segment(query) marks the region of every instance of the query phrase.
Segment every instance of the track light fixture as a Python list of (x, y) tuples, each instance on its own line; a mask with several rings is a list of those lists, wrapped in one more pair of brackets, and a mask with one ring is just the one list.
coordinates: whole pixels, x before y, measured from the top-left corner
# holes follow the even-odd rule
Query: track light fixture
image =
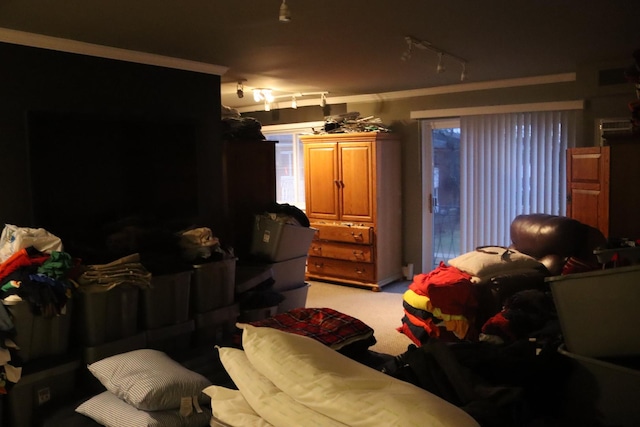
[(326, 93), (322, 92), (321, 95), (320, 106), (324, 108), (325, 107), (327, 102), (326, 99)]
[(438, 62), (436, 70), (436, 72), (440, 74), (441, 73), (445, 71), (446, 69), (443, 63), (443, 54), (444, 53), (440, 52), (438, 54)]
[(436, 53), (438, 56), (438, 64), (436, 70), (437, 73), (443, 73), (446, 69), (443, 61), (445, 56), (457, 61), (461, 64), (462, 68), (460, 79), (461, 81), (465, 81), (468, 77), (467, 72), (467, 61), (462, 58), (445, 51), (435, 46), (431, 43), (427, 41), (417, 39), (411, 36), (405, 36), (405, 40), (407, 44), (407, 47), (400, 58), (405, 61), (410, 60), (413, 47), (426, 50)]
[(293, 109), (297, 109), (297, 103), (296, 96), (292, 96), (291, 103), (291, 108)]
[(291, 19), (291, 14), (288, 5), (286, 4), (286, 0), (283, 0), (281, 6), (280, 4), (279, 13), (279, 21), (282, 22), (289, 22)]
[(243, 81), (245, 80), (239, 80), (237, 83), (237, 91), (236, 91), (238, 98), (243, 98), (244, 96), (244, 90)]

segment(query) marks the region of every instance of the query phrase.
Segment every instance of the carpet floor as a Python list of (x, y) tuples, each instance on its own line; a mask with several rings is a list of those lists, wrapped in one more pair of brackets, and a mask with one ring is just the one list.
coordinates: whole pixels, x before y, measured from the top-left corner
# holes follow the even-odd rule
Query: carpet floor
[(314, 308), (331, 308), (356, 318), (360, 320), (372, 328), (377, 342), (374, 346), (369, 348), (375, 352), (396, 355), (404, 353), (411, 342), (409, 338), (397, 331), (403, 316), (402, 296), (407, 289), (410, 282), (404, 281), (395, 282), (381, 288), (380, 293), (368, 289), (316, 281), (311, 281), (307, 296), (306, 306)]

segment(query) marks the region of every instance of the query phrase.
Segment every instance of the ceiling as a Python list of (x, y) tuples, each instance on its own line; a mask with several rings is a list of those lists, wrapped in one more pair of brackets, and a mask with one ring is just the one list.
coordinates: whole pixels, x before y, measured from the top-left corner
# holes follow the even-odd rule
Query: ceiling
[(238, 108), (256, 105), (250, 93), (240, 99), (236, 96), (237, 82), (242, 79), (246, 91), (257, 87), (274, 89), (274, 95), (287, 99), (293, 93), (328, 92), (327, 98), (398, 91), (460, 84), (461, 64), (444, 55), (445, 72), (437, 73), (438, 54), (413, 48), (411, 59), (404, 61), (400, 58), (407, 48), (406, 35), (429, 42), (434, 46), (467, 61), (467, 83), (573, 72), (582, 64), (629, 58), (631, 66), (633, 50), (640, 47), (640, 9), (629, 0), (500, 0), (484, 1), (462, 0), (350, 0), (286, 0), (293, 18), (287, 24), (277, 21), (281, 0), (67, 0), (60, 2), (49, 0), (0, 0), (0, 27), (85, 42), (185, 59), (228, 67), (222, 78), (222, 105)]

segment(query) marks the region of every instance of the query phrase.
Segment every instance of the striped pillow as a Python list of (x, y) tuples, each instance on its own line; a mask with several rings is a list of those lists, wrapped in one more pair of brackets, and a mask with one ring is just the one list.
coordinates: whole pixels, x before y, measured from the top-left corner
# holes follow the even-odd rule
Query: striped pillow
[(208, 399), (201, 391), (212, 383), (205, 377), (184, 367), (161, 351), (150, 349), (141, 349), (112, 356), (88, 365), (89, 371), (114, 395), (138, 409), (150, 411), (176, 409), (180, 408), (182, 398), (191, 399), (195, 397), (199, 403), (206, 403)]
[(210, 408), (203, 407), (201, 412), (194, 411), (190, 416), (182, 416), (177, 409), (161, 411), (145, 411), (137, 409), (123, 401), (108, 391), (105, 391), (84, 402), (76, 408), (76, 412), (82, 414), (91, 418), (99, 424), (109, 427), (199, 427), (206, 426), (212, 417)]

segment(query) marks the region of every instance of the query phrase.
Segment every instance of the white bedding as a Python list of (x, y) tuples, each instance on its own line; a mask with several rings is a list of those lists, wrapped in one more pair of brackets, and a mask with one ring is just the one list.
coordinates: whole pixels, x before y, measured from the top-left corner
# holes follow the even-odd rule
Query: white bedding
[[(216, 419), (233, 427), (252, 425), (281, 427), (334, 426), (372, 427), (377, 426), (392, 427), (430, 426), (437, 427), (479, 427), (478, 423), (464, 411), (437, 396), (406, 382), (399, 380), (354, 361), (311, 338), (264, 327), (255, 327), (248, 325), (243, 332), (243, 352), (235, 349), (220, 349), (221, 360), (245, 401), (240, 401), (237, 394), (230, 394), (216, 386), (204, 392), (211, 397), (213, 416), (211, 425), (216, 427)], [(247, 411), (236, 417), (238, 405), (249, 408), (259, 418), (253, 418), (255, 423), (247, 424)]]

